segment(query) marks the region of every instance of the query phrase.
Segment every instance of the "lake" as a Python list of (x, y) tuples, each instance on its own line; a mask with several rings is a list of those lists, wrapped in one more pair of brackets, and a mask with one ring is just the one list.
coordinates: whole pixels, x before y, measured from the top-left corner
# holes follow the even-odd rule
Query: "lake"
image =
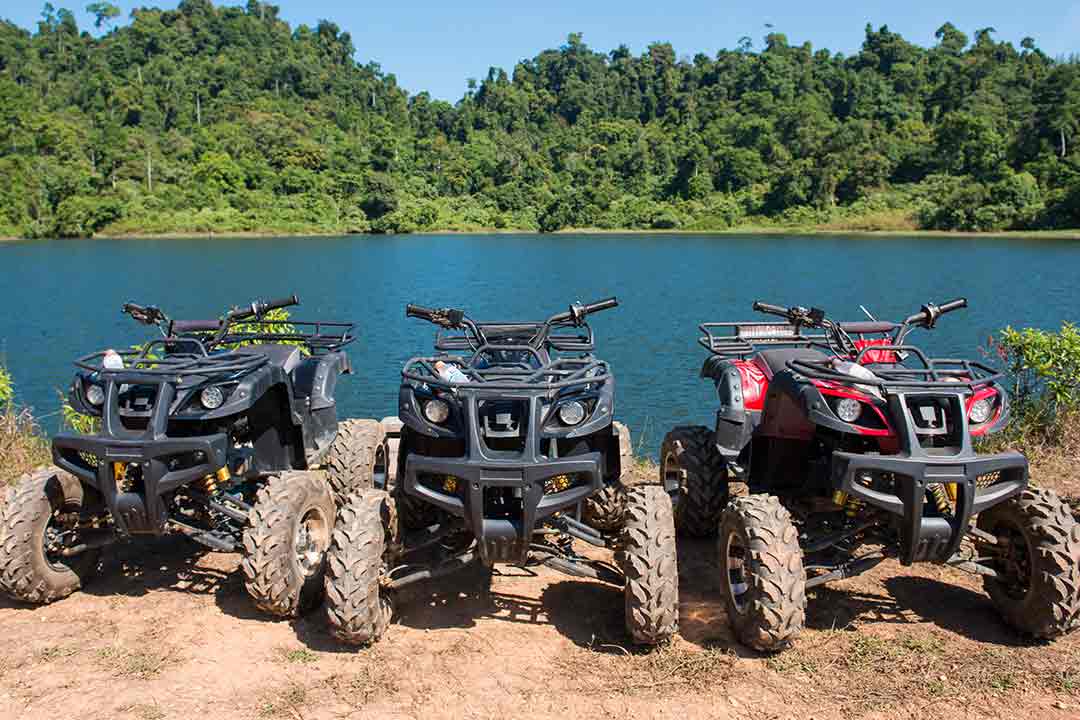
[(976, 355), (989, 336), (1006, 325), (1051, 328), (1080, 319), (1080, 241), (956, 237), (952, 238), (646, 235), (564, 235), (442, 235), (140, 240), (53, 240), (0, 243), (0, 289), (7, 305), (0, 319), (0, 357), (15, 378), (18, 401), (33, 407), (48, 429), (55, 429), (61, 392), (70, 380), (75, 357), (107, 347), (122, 347), (151, 338), (149, 331), (118, 311), (124, 301), (158, 305), (173, 318), (217, 317), (230, 306), (297, 293), (303, 303), (292, 311), (296, 320), (343, 319), (357, 322), (359, 340), (349, 348), (355, 372), (337, 386), (341, 416), (381, 417), (394, 412), (400, 369), (405, 359), (430, 349), (435, 327), (404, 316), (405, 303), (460, 307), (479, 320), (543, 319), (571, 303), (618, 295), (621, 307), (592, 317), (600, 357), (610, 361), (617, 379), (617, 416), (629, 425), (642, 451), (653, 456), (665, 430), (678, 423), (712, 424), (716, 402), (712, 386), (697, 377), (705, 352), (696, 343), (698, 322), (765, 319), (750, 310), (754, 299), (785, 305), (818, 306), (839, 319), (863, 319), (860, 303), (880, 318), (901, 319), (928, 302), (967, 296), (971, 308), (944, 317), (936, 330), (911, 336), (936, 353)]

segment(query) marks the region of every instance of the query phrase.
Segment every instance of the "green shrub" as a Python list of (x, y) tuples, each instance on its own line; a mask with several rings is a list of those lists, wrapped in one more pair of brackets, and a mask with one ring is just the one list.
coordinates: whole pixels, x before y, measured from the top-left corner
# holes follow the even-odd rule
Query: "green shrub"
[(11, 405), (13, 398), (13, 388), (11, 376), (4, 366), (0, 364), (0, 411), (4, 410)]
[(1056, 442), (1067, 429), (1066, 425), (1080, 412), (1080, 328), (1066, 322), (1058, 332), (1029, 328), (1018, 330), (1009, 327), (1002, 331), (995, 348), (1012, 378), (1012, 396), (1014, 407), (1011, 435), (1021, 440), (1029, 439), (1052, 443)]

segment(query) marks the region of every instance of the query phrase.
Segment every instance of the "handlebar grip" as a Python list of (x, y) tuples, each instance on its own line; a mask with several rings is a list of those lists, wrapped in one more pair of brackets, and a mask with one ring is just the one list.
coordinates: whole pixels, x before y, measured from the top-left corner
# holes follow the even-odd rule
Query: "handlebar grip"
[(171, 333), (198, 332), (209, 332), (216, 331), (220, 328), (221, 324), (219, 320), (174, 320), (170, 327)]
[(587, 315), (593, 313), (617, 307), (619, 303), (615, 296), (585, 305), (584, 309)]
[(124, 303), (121, 308), (121, 312), (129, 314), (145, 312), (145, 308), (137, 304), (128, 302), (130, 303)]
[(961, 297), (942, 304), (938, 308), (941, 314), (968, 307), (968, 303), (967, 299)]
[(790, 312), (788, 308), (758, 301), (753, 302), (753, 310), (759, 312), (787, 317)]
[(406, 305), (406, 317), (413, 317), (428, 320), (430, 321), (434, 316), (435, 312), (432, 309), (410, 303)]
[(300, 301), (297, 295), (294, 294), (283, 298), (266, 302), (265, 304), (260, 305), (261, 311), (265, 312), (269, 310), (278, 309), (298, 305)]

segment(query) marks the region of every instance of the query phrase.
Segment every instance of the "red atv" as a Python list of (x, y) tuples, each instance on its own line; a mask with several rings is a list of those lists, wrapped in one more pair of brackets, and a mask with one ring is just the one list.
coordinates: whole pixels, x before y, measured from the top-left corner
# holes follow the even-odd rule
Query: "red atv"
[[(1080, 529), (1066, 505), (1050, 491), (1028, 487), (1028, 463), (1020, 453), (977, 454), (972, 441), (1002, 428), (1008, 419), (1008, 400), (998, 372), (976, 361), (931, 358), (905, 340), (914, 328), (932, 329), (941, 315), (967, 306), (965, 299), (928, 305), (902, 322), (830, 320), (822, 310), (754, 303), (754, 310), (782, 317), (782, 322), (705, 323), (700, 343), (711, 352), (700, 373), (715, 382), (720, 403), (715, 428), (679, 427), (666, 436), (661, 451), (661, 479), (676, 503), (676, 523), (683, 533), (702, 536), (718, 531), (721, 581), (728, 616), (740, 641), (766, 652), (788, 646), (804, 626), (806, 589), (863, 572), (890, 556), (907, 566), (920, 561), (946, 564), (984, 576), (986, 590), (1008, 624), (1039, 639), (1057, 636), (1080, 624)], [(746, 483), (749, 493), (729, 500), (732, 482)]]

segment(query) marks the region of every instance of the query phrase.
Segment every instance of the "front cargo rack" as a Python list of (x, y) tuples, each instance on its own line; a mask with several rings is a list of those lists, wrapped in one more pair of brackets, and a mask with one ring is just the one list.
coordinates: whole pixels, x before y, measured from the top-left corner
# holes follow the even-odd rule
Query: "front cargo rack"
[[(484, 322), (475, 324), (489, 340), (488, 349), (505, 349), (509, 346), (496, 342), (491, 344), (490, 339), (535, 337), (545, 324), (541, 322)], [(594, 334), (590, 326), (584, 325), (585, 333), (549, 333), (544, 342), (547, 347), (560, 352), (592, 352), (595, 348)], [(466, 334), (450, 334), (440, 330), (436, 335), (434, 349), (445, 352), (453, 352), (468, 351), (477, 352), (481, 349), (475, 339)], [(558, 325), (551, 330), (559, 329)]]
[[(946, 358), (930, 358), (919, 348), (909, 345), (876, 345), (863, 348), (851, 362), (861, 365), (867, 353), (894, 353), (899, 357), (907, 359), (913, 357), (921, 363), (921, 367), (908, 367), (892, 363), (867, 363), (875, 376), (871, 378), (857, 377), (857, 384), (886, 388), (937, 389), (965, 387), (972, 390), (987, 386), (999, 381), (1004, 377), (1003, 373), (977, 361)], [(793, 359), (786, 363), (788, 368), (808, 378), (845, 383), (853, 383), (853, 376), (836, 370), (832, 364), (835, 358), (828, 358), (823, 360)]]
[[(406, 362), (401, 375), (406, 380), (450, 390), (461, 389), (476, 389), (506, 391), (543, 388), (551, 391), (593, 384), (600, 386), (613, 378), (607, 362), (592, 357), (576, 358), (560, 358), (544, 363), (539, 351), (528, 345), (489, 345), (480, 346), (471, 360), (450, 354), (428, 357), (415, 357)], [(503, 363), (488, 367), (480, 367), (473, 364), (487, 352), (501, 352), (524, 353), (541, 363), (536, 367), (527, 362)], [(454, 365), (468, 379), (463, 382), (451, 382), (442, 377), (435, 368), (435, 363), (439, 361)]]

